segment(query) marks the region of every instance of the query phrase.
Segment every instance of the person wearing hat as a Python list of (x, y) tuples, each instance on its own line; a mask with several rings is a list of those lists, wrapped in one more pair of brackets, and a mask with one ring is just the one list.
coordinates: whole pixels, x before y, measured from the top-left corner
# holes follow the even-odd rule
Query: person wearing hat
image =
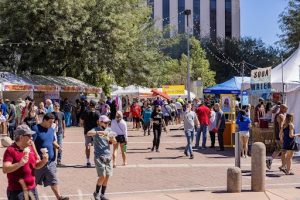
[(91, 167), (90, 156), (90, 150), (92, 143), (92, 137), (87, 135), (87, 132), (96, 127), (97, 127), (98, 124), (97, 123), (99, 119), (100, 115), (99, 111), (96, 110), (95, 107), (97, 103), (93, 100), (91, 100), (89, 104), (89, 110), (84, 111), (80, 117), (81, 119), (81, 123), (79, 124), (83, 124), (84, 129), (85, 145), (85, 151), (87, 162), (87, 167)]
[[(110, 144), (117, 144), (116, 137), (115, 139), (115, 134), (111, 134), (114, 132), (107, 131), (107, 128), (109, 124), (110, 120), (106, 115), (101, 115), (99, 118), (99, 126), (98, 126), (87, 132), (87, 136), (89, 136), (93, 138), (94, 151), (94, 159), (95, 165), (97, 172), (98, 178), (95, 191), (93, 194), (95, 200), (108, 200), (105, 196), (105, 192), (107, 187), (108, 181), (110, 176), (112, 176), (113, 168), (110, 149)], [(101, 188), (101, 193), (100, 191)]]
[(26, 195), (32, 196), (36, 199), (38, 199), (38, 195), (36, 187), (36, 183), (34, 174), (34, 170), (42, 168), (48, 161), (48, 155), (46, 151), (42, 155), (42, 160), (38, 160), (38, 158), (32, 145), (32, 136), (34, 133), (27, 125), (23, 124), (18, 126), (14, 132), (15, 136), (15, 142), (10, 146), (6, 150), (3, 157), (3, 173), (7, 174), (8, 181), (7, 196), (8, 200), (24, 199)]

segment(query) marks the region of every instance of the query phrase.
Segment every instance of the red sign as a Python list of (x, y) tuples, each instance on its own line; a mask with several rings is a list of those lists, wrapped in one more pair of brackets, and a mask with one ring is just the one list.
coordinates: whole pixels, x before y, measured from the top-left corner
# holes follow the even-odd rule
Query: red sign
[(58, 86), (50, 85), (35, 85), (34, 88), (35, 91), (42, 91), (46, 92), (57, 91), (59, 90)]
[(31, 85), (4, 85), (3, 90), (4, 91), (31, 91), (33, 90), (33, 86)]
[(84, 92), (87, 93), (94, 94), (92, 93), (96, 94), (97, 92), (97, 94), (102, 93), (102, 89), (100, 88), (92, 87), (88, 87), (90, 88), (84, 88)]

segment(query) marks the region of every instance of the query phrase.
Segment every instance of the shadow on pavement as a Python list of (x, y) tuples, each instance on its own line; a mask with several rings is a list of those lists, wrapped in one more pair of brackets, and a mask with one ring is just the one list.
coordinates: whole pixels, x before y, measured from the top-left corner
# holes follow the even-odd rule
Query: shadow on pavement
[(185, 137), (185, 135), (171, 135), (171, 137)]
[(88, 167), (85, 165), (62, 165), (64, 164), (57, 166), (57, 168), (88, 168), (86, 169), (91, 168), (95, 168), (95, 166)]
[(152, 149), (150, 147), (148, 148), (128, 148), (128, 150), (147, 150)]
[(146, 157), (145, 159), (151, 160), (154, 159), (176, 159), (183, 158), (186, 156), (178, 156), (174, 157)]
[(190, 192), (205, 192), (205, 190), (201, 189), (197, 189), (199, 190), (190, 190)]

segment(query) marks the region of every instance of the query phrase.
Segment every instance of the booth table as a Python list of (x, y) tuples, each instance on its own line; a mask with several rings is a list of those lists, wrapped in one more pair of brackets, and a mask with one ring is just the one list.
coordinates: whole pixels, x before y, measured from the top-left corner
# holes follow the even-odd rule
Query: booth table
[(262, 128), (254, 126), (252, 127), (251, 128), (252, 143), (259, 142), (261, 142), (265, 144), (266, 146), (266, 151), (270, 153), (274, 151), (275, 138), (274, 129), (273, 125), (269, 125), (269, 127), (267, 128)]

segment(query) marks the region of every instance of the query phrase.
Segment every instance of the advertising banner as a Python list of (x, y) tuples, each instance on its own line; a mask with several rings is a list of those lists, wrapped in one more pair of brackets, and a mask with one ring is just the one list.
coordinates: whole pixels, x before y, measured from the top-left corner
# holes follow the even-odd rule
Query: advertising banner
[(252, 94), (258, 94), (267, 93), (271, 93), (271, 67), (267, 67), (269, 68), (259, 68), (251, 71), (251, 90)]
[(58, 86), (50, 85), (35, 85), (34, 87), (34, 91), (48, 92), (55, 91), (59, 91), (59, 87)]
[(82, 88), (78, 86), (61, 86), (61, 92), (82, 92)]
[(31, 91), (33, 90), (33, 86), (31, 85), (4, 85), (3, 87), (3, 91)]
[(185, 93), (185, 86), (183, 85), (163, 85), (162, 88), (162, 92), (167, 94), (170, 95), (184, 95)]

